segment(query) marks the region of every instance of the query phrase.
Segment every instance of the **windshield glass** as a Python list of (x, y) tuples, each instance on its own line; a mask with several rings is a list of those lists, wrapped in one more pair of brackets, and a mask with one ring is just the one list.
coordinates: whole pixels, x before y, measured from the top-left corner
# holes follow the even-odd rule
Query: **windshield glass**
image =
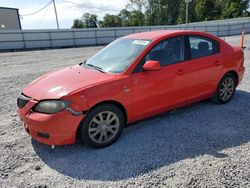
[(122, 38), (113, 42), (104, 48), (100, 51), (94, 56), (88, 60), (87, 59), (86, 63), (82, 65), (85, 66), (104, 72), (115, 73), (120, 73), (124, 71), (147, 45), (151, 42), (147, 40), (129, 39)]

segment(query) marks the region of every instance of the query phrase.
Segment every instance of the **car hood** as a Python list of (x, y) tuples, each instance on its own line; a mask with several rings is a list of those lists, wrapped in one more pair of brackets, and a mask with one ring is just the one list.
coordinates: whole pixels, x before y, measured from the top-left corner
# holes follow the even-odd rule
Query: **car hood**
[(83, 67), (79, 65), (74, 66), (70, 67), (48, 73), (31, 82), (28, 86), (24, 88), (23, 92), (24, 94), (37, 100), (50, 99), (58, 99), (76, 90), (93, 85), (94, 84), (104, 82), (112, 79), (115, 75), (103, 73), (95, 70), (90, 70)]

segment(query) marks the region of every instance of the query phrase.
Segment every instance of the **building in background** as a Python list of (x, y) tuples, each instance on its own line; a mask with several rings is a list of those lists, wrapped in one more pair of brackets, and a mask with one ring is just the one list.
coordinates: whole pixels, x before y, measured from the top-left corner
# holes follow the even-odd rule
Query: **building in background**
[(14, 8), (0, 7), (0, 30), (21, 30), (21, 26), (19, 14), (18, 9)]

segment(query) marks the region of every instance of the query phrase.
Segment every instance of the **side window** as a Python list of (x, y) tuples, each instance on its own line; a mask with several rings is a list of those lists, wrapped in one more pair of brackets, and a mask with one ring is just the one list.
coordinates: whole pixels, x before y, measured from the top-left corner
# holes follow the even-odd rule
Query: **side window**
[(161, 42), (152, 49), (150, 51), (145, 57), (145, 62), (149, 60), (153, 60), (158, 61), (160, 62), (161, 66), (164, 66), (177, 63), (183, 61), (184, 59), (184, 37), (180, 36), (181, 37), (175, 37), (167, 39)]
[(180, 37), (175, 37), (167, 39), (163, 41), (162, 41), (150, 50), (148, 53), (141, 61), (134, 70), (133, 72), (135, 73), (140, 72), (142, 71), (142, 67), (146, 61), (151, 60), (159, 61), (162, 67), (163, 66), (164, 66), (184, 61), (184, 48), (185, 50), (184, 43), (184, 36), (178, 36)]
[(219, 46), (218, 42), (214, 41), (211, 39), (205, 37), (197, 36), (191, 36), (189, 37), (191, 57), (192, 59), (199, 58), (211, 55), (219, 52)]

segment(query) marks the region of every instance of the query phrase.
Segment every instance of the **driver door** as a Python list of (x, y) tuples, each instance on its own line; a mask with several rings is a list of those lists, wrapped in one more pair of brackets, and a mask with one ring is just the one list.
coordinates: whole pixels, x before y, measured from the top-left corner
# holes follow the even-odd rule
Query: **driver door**
[[(175, 108), (179, 106), (185, 105), (189, 97), (188, 93), (190, 76), (190, 66), (188, 61), (185, 61), (185, 53), (184, 36), (178, 36), (163, 41), (158, 44), (153, 48), (150, 51), (139, 64), (132, 75), (131, 74), (133, 97), (133, 104), (134, 116), (135, 120), (150, 116), (167, 110)], [(157, 71), (143, 71), (142, 67), (144, 63), (149, 60), (159, 61), (161, 65), (161, 70)]]

